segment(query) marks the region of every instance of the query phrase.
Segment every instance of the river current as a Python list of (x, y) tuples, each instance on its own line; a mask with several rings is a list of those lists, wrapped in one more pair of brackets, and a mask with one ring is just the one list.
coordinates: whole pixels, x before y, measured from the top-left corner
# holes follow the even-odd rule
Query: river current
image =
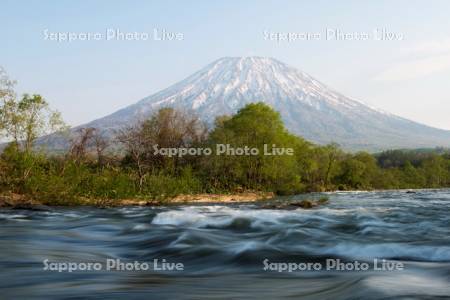
[[(400, 191), (329, 193), (329, 204), (311, 209), (281, 210), (264, 208), (265, 202), (259, 203), (166, 206), (162, 207), (80, 208), (51, 208), (43, 211), (0, 209), (0, 299), (285, 299), (450, 299), (450, 190), (425, 190), (412, 192)], [(281, 202), (323, 195), (299, 195), (275, 200)]]

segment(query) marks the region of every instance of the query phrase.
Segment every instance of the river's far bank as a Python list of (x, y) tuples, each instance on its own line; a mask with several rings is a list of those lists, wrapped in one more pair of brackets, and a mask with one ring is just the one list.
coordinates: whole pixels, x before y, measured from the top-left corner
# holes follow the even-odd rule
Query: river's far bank
[[(269, 200), (275, 199), (277, 195), (273, 192), (251, 191), (238, 192), (225, 194), (211, 193), (189, 194), (182, 194), (172, 197), (151, 199), (147, 198), (106, 199), (80, 197), (72, 200), (39, 200), (24, 194), (10, 193), (6, 193), (0, 194), (0, 208), (33, 209), (37, 209), (44, 206), (68, 206), (75, 207), (79, 206), (106, 207), (137, 206), (185, 205), (186, 204), (223, 204), (242, 203)], [(347, 193), (368, 193), (391, 192), (416, 193), (422, 191), (440, 191), (449, 189), (447, 188), (429, 188), (427, 189), (397, 189), (351, 190), (343, 191), (339, 190), (303, 193), (311, 195), (318, 194), (325, 195)], [(310, 208), (326, 203), (322, 200), (316, 201), (313, 199), (305, 199), (312, 203), (311, 207), (307, 205), (302, 208)]]
[(223, 194), (210, 194), (206, 193), (198, 194), (181, 194), (174, 197), (162, 199), (146, 199), (140, 198), (118, 199), (100, 199), (80, 198), (75, 200), (61, 201), (38, 200), (22, 194), (10, 193), (0, 195), (0, 207), (11, 208), (30, 208), (42, 206), (87, 206), (106, 207), (129, 206), (152, 206), (172, 204), (212, 203), (234, 203), (253, 202), (261, 200), (268, 200), (275, 197), (275, 193), (271, 192), (239, 192), (241, 193)]

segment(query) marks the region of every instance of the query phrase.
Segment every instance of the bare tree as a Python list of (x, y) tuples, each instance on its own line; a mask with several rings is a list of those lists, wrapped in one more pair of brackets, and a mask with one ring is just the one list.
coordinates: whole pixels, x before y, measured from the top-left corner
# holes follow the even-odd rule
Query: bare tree
[(87, 128), (81, 128), (76, 131), (76, 136), (72, 138), (71, 146), (69, 151), (69, 155), (78, 163), (84, 161), (89, 150), (87, 149), (91, 146), (89, 144), (93, 137), (96, 128), (89, 127)]
[(103, 165), (105, 157), (104, 153), (105, 149), (109, 146), (109, 144), (106, 138), (104, 138), (98, 129), (93, 127), (79, 128), (75, 133), (76, 135), (72, 138), (71, 145), (69, 151), (69, 155), (77, 162), (81, 162), (86, 160), (89, 153), (95, 153), (97, 157), (97, 161), (99, 165)]
[(124, 128), (119, 131), (116, 136), (118, 141), (123, 145), (127, 154), (132, 160), (136, 166), (139, 179), (139, 186), (141, 190), (146, 175), (157, 170), (174, 171), (180, 166), (182, 159), (178, 157), (168, 157), (158, 154), (154, 154), (153, 146), (157, 145), (160, 148), (175, 148), (188, 147), (205, 142), (207, 134), (207, 128), (199, 119), (196, 115), (171, 108), (162, 108), (146, 120)]
[(131, 125), (121, 129), (116, 133), (116, 138), (124, 147), (125, 152), (130, 156), (133, 161), (136, 165), (137, 169), (137, 173), (139, 181), (139, 189), (141, 192), (143, 184), (147, 171), (145, 161), (145, 156), (146, 144), (145, 137), (142, 131), (142, 122), (137, 124)]
[(109, 141), (98, 131), (100, 130), (95, 130), (93, 139), (94, 139), (95, 148), (97, 156), (97, 161), (100, 166), (103, 166), (105, 162), (105, 153), (104, 155), (105, 150), (109, 147)]
[(149, 154), (148, 158), (156, 166), (160, 168), (170, 168), (176, 169), (183, 159), (176, 157), (171, 158), (159, 155), (153, 155), (153, 146), (157, 145), (161, 148), (175, 148), (190, 147), (201, 143), (205, 141), (207, 136), (207, 128), (205, 124), (201, 122), (197, 115), (182, 110), (170, 108), (162, 108), (142, 124), (142, 129), (146, 139), (146, 146)]

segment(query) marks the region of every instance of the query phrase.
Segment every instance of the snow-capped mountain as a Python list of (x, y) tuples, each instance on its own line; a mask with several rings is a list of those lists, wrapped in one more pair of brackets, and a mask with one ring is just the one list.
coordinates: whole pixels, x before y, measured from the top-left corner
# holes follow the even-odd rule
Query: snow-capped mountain
[(430, 127), (377, 110), (334, 91), (305, 73), (289, 66), (275, 59), (258, 57), (225, 57), (217, 60), (185, 79), (157, 93), (147, 97), (136, 103), (105, 117), (82, 126), (90, 126), (109, 131), (139, 119), (143, 119), (156, 110), (162, 107), (180, 107), (197, 112), (204, 120), (211, 122), (217, 115), (232, 114), (248, 103), (262, 101), (279, 111), (287, 127), (290, 131), (316, 143), (325, 143), (336, 142), (348, 149), (359, 149), (376, 150), (392, 148), (411, 148), (445, 146), (450, 146), (450, 132)]

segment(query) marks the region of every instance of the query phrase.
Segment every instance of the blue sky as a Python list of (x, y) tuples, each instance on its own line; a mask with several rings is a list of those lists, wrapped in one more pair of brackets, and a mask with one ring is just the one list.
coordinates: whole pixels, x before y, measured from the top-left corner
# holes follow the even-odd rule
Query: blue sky
[[(218, 1), (0, 1), (0, 63), (18, 83), (18, 92), (40, 93), (56, 108), (62, 112), (65, 119), (70, 125), (78, 125), (108, 114), (135, 102), (184, 78), (212, 61), (224, 56), (264, 56), (273, 57), (310, 74), (341, 93), (387, 111), (436, 127), (450, 129), (450, 38), (450, 1)], [(401, 35), (401, 40), (365, 40), (353, 41), (319, 40), (280, 42), (264, 39), (264, 31), (288, 33), (324, 33), (327, 28), (349, 33), (358, 32), (371, 32), (377, 28)], [(184, 39), (172, 41), (156, 41), (152, 39), (136, 41), (99, 40), (60, 42), (45, 39), (45, 31), (52, 33), (105, 33), (108, 28), (118, 29), (122, 32), (144, 32), (153, 34), (153, 30), (182, 33)]]

